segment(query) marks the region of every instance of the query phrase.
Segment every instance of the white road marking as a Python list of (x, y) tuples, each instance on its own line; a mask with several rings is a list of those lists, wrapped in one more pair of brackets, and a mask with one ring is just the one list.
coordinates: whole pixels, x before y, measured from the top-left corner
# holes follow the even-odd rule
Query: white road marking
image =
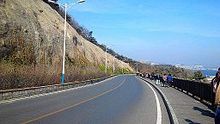
[(8, 100), (4, 100), (0, 101), (0, 104), (7, 104), (22, 100), (29, 99), (38, 98), (39, 97), (46, 96), (59, 93), (65, 92), (78, 89), (89, 87), (93, 86), (98, 85), (104, 82), (112, 79), (117, 77), (119, 76), (115, 76), (104, 80), (97, 83), (91, 84), (86, 85), (77, 87), (64, 90), (58, 91), (47, 93), (40, 94), (26, 97), (21, 98), (17, 98)]
[[(151, 85), (146, 82), (143, 82), (146, 84), (150, 87), (154, 94), (156, 102), (157, 108), (157, 117), (156, 124), (162, 124), (162, 115), (161, 108), (158, 96), (157, 96), (156, 92)], [(142, 81), (142, 80), (141, 79), (141, 81)]]
[(161, 91), (161, 89), (157, 87), (157, 86), (153, 84), (149, 81), (143, 78), (140, 79), (145, 80), (143, 81), (147, 82), (155, 86), (155, 87), (160, 93), (161, 94), (165, 101), (163, 102), (166, 102), (168, 108), (167, 109), (169, 110), (172, 117), (173, 123), (175, 124), (179, 124), (179, 122), (174, 111), (174, 110), (171, 105), (168, 99), (165, 94)]
[(85, 103), (95, 99), (106, 94), (111, 92), (117, 89), (123, 85), (125, 83), (126, 79), (126, 78), (121, 82), (123, 83), (121, 83), (117, 86), (100, 94), (97, 95), (85, 100), (83, 100), (80, 102), (66, 107), (52, 112), (48, 113), (32, 119), (24, 122), (20, 124), (25, 124), (32, 123), (38, 120), (40, 120), (49, 116), (62, 112), (77, 106)]

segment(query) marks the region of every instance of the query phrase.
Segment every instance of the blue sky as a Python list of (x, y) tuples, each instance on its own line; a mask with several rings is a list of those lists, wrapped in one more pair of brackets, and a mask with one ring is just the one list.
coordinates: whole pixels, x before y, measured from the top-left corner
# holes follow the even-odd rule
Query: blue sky
[[(139, 61), (151, 61), (166, 64), (184, 64), (188, 65), (201, 64), (207, 67), (216, 67), (220, 66), (220, 0), (144, 0), (140, 1), (132, 0), (87, 0), (84, 4), (76, 5), (67, 11), (81, 24), (93, 32), (99, 43), (105, 44), (117, 52), (123, 55)], [(68, 3), (73, 2), (70, 0), (58, 0), (62, 3)]]

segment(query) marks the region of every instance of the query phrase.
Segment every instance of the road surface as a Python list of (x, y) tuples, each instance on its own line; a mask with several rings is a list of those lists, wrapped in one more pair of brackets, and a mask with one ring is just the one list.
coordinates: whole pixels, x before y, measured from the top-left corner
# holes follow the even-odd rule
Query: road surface
[(159, 94), (151, 87), (144, 82), (133, 75), (124, 75), (105, 80), (97, 84), (87, 87), (79, 88), (63, 92), (45, 96), (30, 99), (20, 100), (10, 103), (6, 103), (0, 104), (0, 124), (15, 124), (20, 123), (25, 124), (29, 123), (52, 124), (163, 124), (170, 124), (166, 109), (163, 103)]

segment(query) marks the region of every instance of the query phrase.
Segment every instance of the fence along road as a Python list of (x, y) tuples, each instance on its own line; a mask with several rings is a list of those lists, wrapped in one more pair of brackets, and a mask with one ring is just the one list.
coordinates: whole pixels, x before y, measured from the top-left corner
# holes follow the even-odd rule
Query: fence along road
[[(87, 87), (49, 95), (35, 98), (16, 101), (12, 103), (4, 104), (0, 104), (0, 117), (1, 123), (41, 123), (45, 124), (52, 123), (74, 123), (89, 124), (93, 123), (96, 124), (139, 124), (145, 123), (150, 124), (159, 124), (163, 121), (163, 124), (170, 124), (169, 119), (167, 115), (166, 109), (159, 95), (151, 88), (142, 81), (131, 75), (126, 75), (113, 78), (113, 79), (104, 81), (98, 85), (94, 85)], [(159, 98), (155, 98), (156, 95)], [(161, 105), (158, 107), (157, 105)]]

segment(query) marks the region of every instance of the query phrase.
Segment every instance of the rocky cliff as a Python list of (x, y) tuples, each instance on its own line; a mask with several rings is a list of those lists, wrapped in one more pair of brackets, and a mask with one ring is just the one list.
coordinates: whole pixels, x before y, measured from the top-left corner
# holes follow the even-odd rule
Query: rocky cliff
[[(64, 24), (64, 19), (53, 9), (46, 3), (41, 0), (0, 0), (0, 60), (21, 65), (48, 65), (49, 68), (56, 67), (61, 67), (62, 59), (62, 55)], [(67, 23), (67, 32), (66, 51), (66, 55), (67, 65), (80, 66), (90, 66), (99, 67), (104, 65), (105, 61), (105, 52), (101, 49), (95, 45), (85, 39), (81, 36)], [(108, 66), (112, 68), (113, 62), (116, 68), (125, 68), (129, 70), (133, 70), (128, 64), (121, 61), (117, 59), (114, 60), (114, 57), (107, 53), (108, 62)], [(62, 69), (58, 69), (60, 73)]]
[[(63, 31), (63, 27), (64, 21), (62, 17), (54, 10), (47, 4), (40, 0), (6, 0), (8, 1), (1, 0), (0, 7), (0, 36), (1, 58), (9, 58), (13, 56), (17, 59), (12, 61), (19, 62), (23, 64), (27, 64), (36, 62), (37, 64), (42, 63), (48, 63), (52, 64), (61, 61), (62, 55)], [(69, 25), (67, 25), (67, 34), (66, 51), (67, 49), (66, 57), (69, 61), (75, 64), (93, 64), (97, 65), (100, 64), (104, 64), (105, 56), (103, 50), (83, 38)], [(132, 70), (129, 65), (119, 60), (115, 60), (115, 66), (123, 68), (128, 68)], [(107, 56), (109, 65), (113, 65), (113, 57), (108, 54)]]

